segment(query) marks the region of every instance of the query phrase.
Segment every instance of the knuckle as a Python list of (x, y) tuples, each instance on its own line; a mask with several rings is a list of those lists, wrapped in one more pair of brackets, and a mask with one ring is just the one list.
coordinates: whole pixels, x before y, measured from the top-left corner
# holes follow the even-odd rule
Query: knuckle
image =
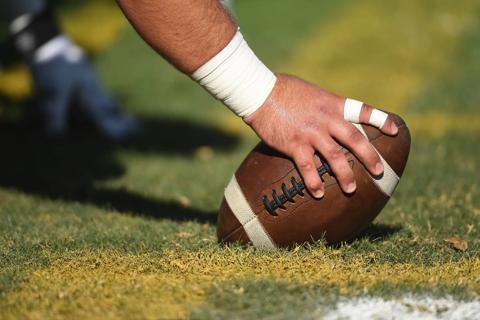
[(342, 153), (338, 145), (332, 149), (332, 151), (328, 154), (330, 154), (329, 159), (330, 157), (331, 161), (336, 162), (340, 161), (344, 156), (343, 151)]
[(307, 171), (313, 169), (314, 166), (313, 159), (306, 154), (304, 153), (298, 153), (294, 156), (294, 160), (297, 165), (301, 171)]
[(311, 118), (307, 120), (306, 120), (304, 125), (306, 130), (310, 131), (311, 132), (317, 132), (322, 129), (320, 128), (322, 127), (320, 122), (315, 118)]
[(364, 148), (362, 148), (362, 153), (360, 154), (362, 162), (366, 165), (373, 165), (380, 161), (380, 158), (378, 154), (371, 145), (368, 145)]
[(354, 176), (352, 170), (347, 166), (343, 166), (339, 168), (337, 168), (337, 171), (339, 172), (336, 173), (338, 178), (341, 182), (346, 183), (346, 184), (354, 181)]
[(360, 121), (364, 123), (368, 123), (374, 108), (366, 104), (363, 104), (360, 114)]
[(348, 124), (349, 122), (343, 119), (343, 117), (341, 118), (332, 119), (328, 124), (328, 128), (329, 132), (335, 132), (337, 128), (342, 128)]
[(325, 153), (324, 156), (327, 157), (331, 157), (338, 153), (340, 149), (340, 146), (332, 141), (329, 142), (321, 145), (320, 144), (321, 150)]
[(305, 157), (304, 155), (305, 153), (300, 143), (289, 143), (286, 148), (288, 150), (288, 154), (296, 161), (301, 159)]
[(290, 144), (297, 147), (301, 142), (303, 138), (303, 135), (301, 131), (295, 131), (289, 140), (290, 140)]
[(366, 113), (371, 113), (371, 112), (373, 108), (368, 105), (364, 103), (361, 108), (361, 113), (368, 114)]
[(351, 170), (346, 159), (342, 159), (335, 162), (334, 167), (335, 165), (335, 170), (339, 173), (343, 174), (351, 172)]
[(322, 183), (320, 179), (314, 179), (316, 180), (311, 179), (313, 180), (306, 181), (306, 183), (309, 189), (317, 190), (322, 188)]
[(347, 160), (342, 153), (342, 157), (330, 161), (331, 163), (332, 169), (339, 178), (353, 178), (353, 172), (349, 165)]
[(304, 171), (309, 171), (313, 170), (313, 166), (314, 167), (312, 162), (307, 160), (299, 160), (301, 161), (297, 161), (297, 165), (301, 171), (306, 172)]
[(369, 153), (374, 153), (376, 154), (375, 150), (372, 144), (355, 128), (352, 129), (356, 132), (352, 132), (350, 136), (349, 137), (349, 144), (351, 147), (352, 151), (360, 155), (365, 155)]

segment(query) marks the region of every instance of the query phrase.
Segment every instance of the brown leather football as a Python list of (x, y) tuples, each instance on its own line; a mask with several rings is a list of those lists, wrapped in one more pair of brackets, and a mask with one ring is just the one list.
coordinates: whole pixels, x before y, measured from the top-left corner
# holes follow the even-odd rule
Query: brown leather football
[(325, 185), (325, 196), (320, 199), (313, 198), (305, 188), (303, 181), (293, 161), (285, 156), (260, 143), (251, 151), (235, 173), (225, 190), (225, 194), (220, 209), (217, 225), (218, 240), (223, 243), (238, 242), (268, 249), (279, 247), (289, 247), (293, 245), (325, 239), (328, 245), (349, 240), (367, 227), (384, 207), (394, 190), (403, 172), (408, 158), (410, 146), (410, 133), (404, 121), (398, 115), (390, 114), (399, 129), (397, 136), (387, 136), (377, 129), (367, 125), (356, 125), (377, 150), (384, 164), (383, 176), (373, 177), (352, 153), (345, 150), (347, 159), (354, 173), (358, 189), (352, 194), (345, 194), (340, 188), (327, 163), (316, 156), (318, 171)]

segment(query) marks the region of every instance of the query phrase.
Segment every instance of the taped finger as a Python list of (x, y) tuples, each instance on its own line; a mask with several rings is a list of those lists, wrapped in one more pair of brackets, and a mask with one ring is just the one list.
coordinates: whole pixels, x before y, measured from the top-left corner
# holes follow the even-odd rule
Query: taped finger
[[(365, 123), (373, 126), (380, 129), (384, 126), (388, 118), (388, 114), (375, 108), (369, 106), (360, 101), (353, 99), (348, 98), (345, 100), (344, 111), (344, 120), (354, 123)], [(365, 121), (366, 117), (369, 119)]]
[(348, 98), (345, 100), (344, 109), (344, 119), (347, 121), (354, 123), (359, 123), (360, 121), (360, 114), (362, 109), (363, 103), (363, 102), (353, 99)]
[(380, 129), (383, 127), (388, 117), (388, 114), (384, 112), (377, 109), (373, 109), (368, 122), (371, 125)]

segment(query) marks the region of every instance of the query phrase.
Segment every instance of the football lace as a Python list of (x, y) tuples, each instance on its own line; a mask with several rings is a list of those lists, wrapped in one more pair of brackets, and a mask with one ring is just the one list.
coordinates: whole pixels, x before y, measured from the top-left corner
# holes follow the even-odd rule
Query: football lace
[[(263, 198), (263, 203), (267, 212), (274, 216), (278, 215), (276, 211), (278, 208), (286, 210), (285, 204), (288, 202), (295, 203), (294, 197), (298, 195), (303, 196), (305, 188), (305, 184), (303, 180), (297, 181), (295, 177), (291, 177), (290, 182), (292, 186), (290, 188), (284, 183), (282, 183), (281, 188), (282, 192), (278, 194), (276, 190), (272, 190), (272, 201), (265, 194)], [(322, 164), (317, 170), (318, 174), (323, 180), (322, 176), (327, 173), (331, 176), (334, 176), (327, 162), (320, 158)]]

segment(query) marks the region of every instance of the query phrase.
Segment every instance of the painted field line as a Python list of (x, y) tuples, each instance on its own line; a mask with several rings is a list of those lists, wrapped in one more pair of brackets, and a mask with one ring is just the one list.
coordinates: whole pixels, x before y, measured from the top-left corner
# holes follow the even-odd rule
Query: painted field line
[(393, 319), (400, 320), (453, 320), (476, 319), (480, 313), (480, 301), (460, 301), (456, 300), (451, 297), (436, 298), (425, 296), (421, 297), (413, 296), (409, 296), (391, 300), (375, 297), (364, 297), (352, 299), (343, 299), (338, 302), (334, 309), (329, 311), (325, 314), (324, 309), (318, 309), (319, 318), (327, 320), (347, 320), (351, 319), (360, 320), (368, 320), (373, 319), (384, 320), (389, 320)]

